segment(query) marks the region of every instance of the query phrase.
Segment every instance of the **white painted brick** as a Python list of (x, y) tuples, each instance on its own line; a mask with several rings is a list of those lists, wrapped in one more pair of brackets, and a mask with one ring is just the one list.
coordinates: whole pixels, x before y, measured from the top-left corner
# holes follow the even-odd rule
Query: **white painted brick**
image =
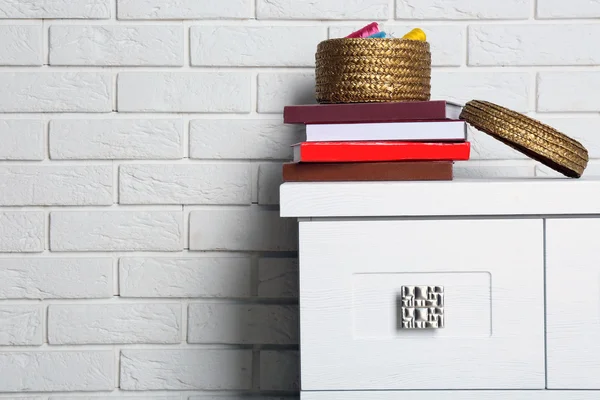
[(42, 28), (38, 25), (2, 25), (0, 28), (0, 37), (2, 37), (0, 44), (0, 65), (33, 65), (37, 66), (42, 65)]
[(50, 305), (48, 312), (48, 344), (121, 344), (144, 343), (181, 343), (181, 318), (182, 310), (180, 304), (149, 304), (99, 304), (77, 305)]
[(299, 340), (298, 310), (297, 306), (288, 306), (249, 304), (231, 304), (198, 303), (189, 305), (188, 314), (188, 343), (257, 344), (297, 344)]
[(249, 112), (251, 107), (251, 81), (249, 73), (237, 72), (129, 72), (118, 74), (118, 109), (122, 112), (144, 111), (167, 112)]
[(258, 281), (258, 296), (268, 298), (297, 298), (299, 291), (299, 278), (298, 259), (294, 258), (259, 258)]
[(190, 250), (217, 251), (221, 250), (240, 251), (292, 251), (297, 250), (297, 223), (291, 219), (279, 218), (279, 211), (274, 211), (255, 206), (241, 208), (201, 210), (190, 212)]
[(299, 353), (296, 351), (281, 351), (271, 350), (269, 351), (261, 351), (260, 356), (260, 386), (261, 390), (300, 390), (300, 365)]
[(106, 391), (114, 389), (115, 362), (113, 350), (108, 351), (56, 351), (34, 352), (0, 352), (0, 392), (86, 391)]
[(0, 143), (3, 143), (0, 147), (0, 160), (42, 160), (44, 156), (43, 127), (41, 121), (37, 120), (0, 120)]
[(0, 305), (0, 342), (0, 346), (5, 345), (40, 345), (43, 343), (42, 332), (42, 307), (37, 305), (33, 306), (27, 305)]
[(257, 0), (257, 19), (305, 19), (328, 20), (346, 19), (357, 20), (377, 20), (388, 19), (390, 12), (388, 0), (371, 0), (367, 2), (360, 0), (331, 0), (309, 1), (279, 0)]
[(52, 212), (50, 220), (50, 247), (52, 251), (153, 251), (182, 251), (182, 235), (183, 229), (182, 216), (181, 212), (159, 211), (89, 211), (71, 211), (67, 212)]
[(5, 396), (0, 396), (0, 399), (19, 400), (45, 400), (45, 398), (39, 397), (17, 397), (11, 396), (3, 397)]
[(471, 160), (499, 160), (522, 159), (526, 159), (527, 156), (487, 134), (474, 128), (469, 126), (467, 131), (468, 135), (468, 139), (471, 144)]
[(318, 26), (272, 26), (268, 27), (218, 26), (197, 26), (191, 28), (191, 64), (201, 66), (308, 66), (315, 66), (315, 50), (318, 43), (327, 38), (326, 28)]
[(528, 111), (529, 105), (530, 87), (531, 75), (527, 73), (515, 72), (457, 72), (439, 71), (433, 70), (431, 84), (431, 100), (445, 100), (457, 102), (463, 104), (470, 100), (486, 100), (519, 111)]
[(251, 204), (251, 170), (249, 164), (231, 164), (219, 163), (217, 164), (197, 164), (193, 165), (167, 164), (121, 165), (119, 171), (119, 202), (125, 204)]
[(45, 244), (45, 213), (41, 212), (30, 212), (9, 211), (5, 212), (0, 212), (0, 252), (43, 252)]
[(537, 25), (478, 25), (469, 27), (469, 40), (468, 59), (469, 65), (488, 66), (538, 66), (583, 65), (596, 65), (600, 63), (600, 50), (592, 51), (587, 45), (589, 39), (600, 36), (600, 24), (539, 24)]
[(246, 390), (252, 387), (252, 350), (208, 350), (186, 349), (184, 350), (122, 350), (121, 355), (120, 386), (122, 390), (192, 390), (196, 389), (215, 390)]
[(529, 160), (523, 161), (459, 161), (454, 164), (454, 178), (477, 179), (515, 178), (529, 178), (534, 177), (535, 164)]
[(554, 117), (542, 114), (538, 114), (535, 118), (547, 124), (574, 139), (580, 141), (588, 151), (590, 158), (600, 158), (600, 137), (598, 133), (600, 130), (600, 117), (577, 116), (567, 117)]
[(279, 186), (283, 183), (282, 170), (282, 164), (270, 164), (260, 164), (258, 175), (258, 204), (265, 205), (279, 205)]
[(8, 72), (0, 73), (0, 92), (5, 94), (0, 100), (0, 112), (108, 112), (112, 110), (112, 79), (111, 74), (91, 72), (32, 72)]
[(200, 1), (196, 0), (117, 0), (118, 8), (118, 19), (245, 19), (254, 17), (252, 9), (251, 2), (247, 0), (204, 0)]
[(28, 165), (24, 166), (0, 166), (0, 190), (3, 194), (0, 198), (0, 205), (109, 205), (113, 203), (112, 166), (47, 166)]
[(251, 282), (250, 259), (246, 257), (230, 257), (160, 258), (141, 258), (128, 257), (120, 259), (119, 287), (121, 297), (208, 297), (242, 298), (251, 296)]
[(50, 27), (50, 37), (49, 60), (51, 65), (60, 65), (141, 66), (183, 66), (184, 40), (183, 29), (181, 25), (150, 26), (134, 25), (55, 26)]
[(70, 18), (79, 19), (107, 19), (111, 17), (110, 6), (110, 0), (79, 0), (75, 1), (71, 0), (0, 0), (0, 18), (15, 19), (66, 19)]
[[(427, 40), (430, 44), (432, 61), (432, 66), (458, 66), (462, 64), (464, 57), (464, 50), (463, 50), (465, 38), (464, 27), (453, 25), (441, 25), (437, 26), (423, 26), (422, 28), (427, 36)], [(396, 37), (401, 37), (416, 26), (405, 24), (385, 24), (380, 24), (380, 29)], [(335, 26), (329, 28), (329, 38), (335, 38), (344, 37), (350, 33), (362, 27), (358, 25), (342, 26), (344, 27)]]
[(587, 72), (571, 71), (569, 72), (542, 72), (538, 73), (537, 84), (537, 111), (582, 111), (597, 112), (600, 108), (600, 72)]
[(600, 5), (597, 1), (583, 0), (572, 0), (568, 2), (557, 0), (537, 0), (537, 10), (536, 17), (539, 19), (553, 18), (551, 19), (576, 18), (595, 18), (600, 17)]
[(50, 396), (48, 400), (181, 400), (181, 395), (167, 396), (104, 396), (99, 396), (93, 395), (95, 396)]
[(284, 106), (302, 104), (312, 104), (316, 103), (315, 85), (315, 78), (314, 73), (260, 73), (258, 76), (258, 113), (283, 113)]
[(477, 1), (467, 0), (421, 0), (417, 2), (410, 0), (396, 0), (396, 19), (414, 19), (423, 20), (427, 19), (440, 20), (467, 20), (490, 19), (527, 19), (530, 14), (530, 0)]
[(183, 130), (183, 123), (177, 119), (94, 119), (76, 120), (50, 120), (49, 131), (50, 158), (55, 159), (177, 159), (182, 158)]
[(108, 298), (112, 296), (112, 259), (106, 258), (0, 258), (0, 299), (41, 299), (64, 298)]
[(292, 145), (304, 140), (305, 131), (303, 126), (286, 124), (280, 119), (234, 119), (230, 120), (218, 119), (204, 119), (200, 120), (191, 120), (190, 125), (190, 157), (201, 159), (292, 159)]

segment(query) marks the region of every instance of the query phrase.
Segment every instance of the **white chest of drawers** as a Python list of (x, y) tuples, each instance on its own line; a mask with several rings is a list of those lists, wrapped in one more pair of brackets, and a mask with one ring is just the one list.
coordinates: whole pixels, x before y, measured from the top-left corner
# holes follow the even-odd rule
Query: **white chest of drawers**
[[(588, 400), (600, 398), (600, 180), (528, 179), (516, 180), (429, 182), (291, 183), (281, 185), (281, 216), (299, 219), (301, 346), (301, 396), (303, 400), (435, 400), (513, 399), (518, 400)], [(413, 287), (443, 289), (443, 303), (416, 303), (406, 297)], [(445, 323), (440, 328), (408, 329), (418, 316)]]

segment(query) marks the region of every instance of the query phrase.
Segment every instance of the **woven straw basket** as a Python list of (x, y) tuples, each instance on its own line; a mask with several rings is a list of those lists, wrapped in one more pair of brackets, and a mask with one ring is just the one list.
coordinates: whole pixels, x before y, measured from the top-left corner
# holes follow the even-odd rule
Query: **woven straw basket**
[(516, 112), (486, 101), (472, 100), (467, 103), (461, 113), (460, 118), (479, 130), (488, 134), (515, 149), (568, 177), (578, 178), (583, 174), (588, 162), (588, 152), (582, 144), (575, 140), (570, 138), (553, 128), (538, 121)]
[(426, 101), (430, 99), (431, 79), (431, 56), (429, 42), (404, 39), (350, 38), (338, 38), (324, 41), (317, 46), (316, 59), (316, 95), (318, 103), (336, 103)]

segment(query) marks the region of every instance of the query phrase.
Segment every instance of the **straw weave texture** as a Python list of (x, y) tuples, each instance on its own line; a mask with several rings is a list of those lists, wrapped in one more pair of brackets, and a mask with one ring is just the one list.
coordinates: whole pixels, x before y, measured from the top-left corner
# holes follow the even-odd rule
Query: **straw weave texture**
[(376, 39), (339, 38), (323, 41), (318, 45), (316, 56), (316, 94), (318, 103), (392, 102), (409, 101), (426, 101), (430, 99), (431, 81), (431, 54), (428, 42), (400, 39)]

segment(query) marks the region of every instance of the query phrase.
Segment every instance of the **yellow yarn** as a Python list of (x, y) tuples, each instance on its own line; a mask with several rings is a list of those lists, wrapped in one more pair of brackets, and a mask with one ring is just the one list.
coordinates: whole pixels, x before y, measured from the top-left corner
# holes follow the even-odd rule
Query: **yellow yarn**
[(419, 28), (415, 28), (406, 34), (401, 38), (405, 39), (422, 41), (426, 41), (426, 35), (423, 30)]

